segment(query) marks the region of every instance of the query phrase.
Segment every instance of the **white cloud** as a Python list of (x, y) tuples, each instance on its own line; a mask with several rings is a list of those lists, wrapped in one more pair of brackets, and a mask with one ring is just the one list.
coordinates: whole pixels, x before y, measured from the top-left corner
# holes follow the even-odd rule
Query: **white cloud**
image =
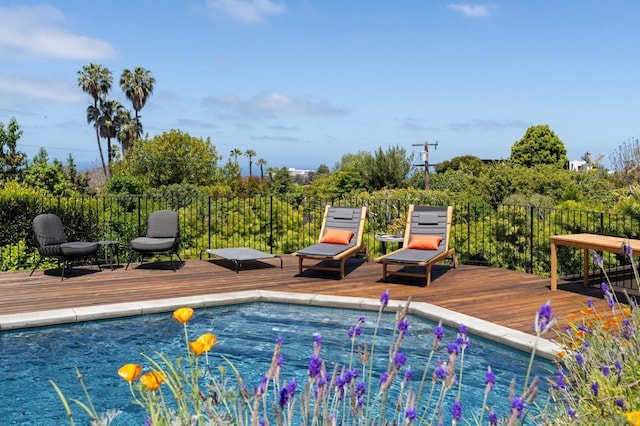
[(450, 4), (446, 6), (451, 9), (461, 13), (466, 16), (477, 18), (489, 16), (491, 10), (496, 8), (494, 5), (482, 5), (460, 4)]
[(528, 123), (517, 120), (502, 120), (502, 121), (486, 119), (474, 119), (468, 122), (452, 122), (447, 126), (449, 130), (471, 130), (475, 129), (490, 130), (494, 130), (506, 128), (513, 128), (528, 127)]
[(115, 56), (114, 48), (107, 42), (76, 34), (63, 28), (61, 24), (65, 21), (64, 15), (57, 9), (51, 6), (19, 6), (12, 8), (0, 8), (0, 56), (23, 56), (69, 58), (74, 59), (94, 59), (107, 58)]
[(278, 92), (268, 92), (256, 96), (249, 101), (245, 101), (234, 95), (227, 95), (219, 97), (208, 97), (203, 99), (203, 103), (218, 110), (222, 118), (260, 119), (273, 117), (280, 113), (297, 113), (307, 115), (340, 115), (346, 112), (342, 109), (331, 106), (327, 101), (321, 100), (308, 100), (292, 98)]
[(207, 5), (210, 10), (214, 12), (218, 12), (248, 23), (256, 23), (264, 21), (267, 16), (274, 15), (278, 15), (284, 13), (285, 7), (284, 3), (279, 3), (269, 0), (208, 0)]
[(16, 95), (26, 98), (48, 101), (53, 101), (67, 103), (81, 102), (86, 96), (74, 85), (65, 81), (59, 81), (49, 80), (19, 76), (6, 75), (0, 74), (0, 93), (4, 96), (12, 97)]

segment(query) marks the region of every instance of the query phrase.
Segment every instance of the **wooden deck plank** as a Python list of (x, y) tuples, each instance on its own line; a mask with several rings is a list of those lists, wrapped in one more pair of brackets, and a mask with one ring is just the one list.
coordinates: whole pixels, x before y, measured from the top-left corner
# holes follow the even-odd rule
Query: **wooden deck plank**
[(339, 281), (337, 273), (308, 270), (301, 276), (297, 276), (297, 258), (284, 254), (284, 269), (271, 262), (250, 262), (238, 273), (224, 266), (224, 262), (205, 260), (189, 260), (175, 273), (168, 262), (141, 265), (133, 264), (126, 271), (124, 267), (99, 271), (94, 267), (74, 268), (62, 282), (57, 271), (36, 271), (31, 278), (27, 272), (0, 272), (0, 315), (7, 314), (96, 305), (258, 289), (293, 292), (378, 298), (388, 288), (393, 299), (426, 302), (528, 333), (532, 333), (531, 325), (540, 306), (549, 300), (560, 321), (566, 319), (569, 313), (578, 311), (591, 297), (601, 312), (609, 312), (597, 289), (587, 288), (574, 284), (561, 284), (558, 291), (550, 292), (550, 279), (514, 271), (479, 266), (463, 265), (454, 270), (447, 265), (435, 265), (431, 284), (425, 287), (423, 278), (390, 277), (389, 282), (382, 282), (382, 265), (357, 259), (349, 260), (345, 279)]

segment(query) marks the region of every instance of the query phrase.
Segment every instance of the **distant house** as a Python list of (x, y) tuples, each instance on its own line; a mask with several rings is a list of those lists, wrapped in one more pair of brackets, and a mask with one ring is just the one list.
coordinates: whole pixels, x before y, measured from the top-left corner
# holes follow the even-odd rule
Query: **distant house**
[(288, 168), (288, 173), (296, 183), (301, 184), (307, 184), (312, 180), (315, 175), (315, 171), (311, 170), (305, 170), (292, 168)]
[(573, 160), (569, 162), (569, 170), (572, 171), (587, 171), (591, 169), (592, 168), (590, 164), (583, 160)]

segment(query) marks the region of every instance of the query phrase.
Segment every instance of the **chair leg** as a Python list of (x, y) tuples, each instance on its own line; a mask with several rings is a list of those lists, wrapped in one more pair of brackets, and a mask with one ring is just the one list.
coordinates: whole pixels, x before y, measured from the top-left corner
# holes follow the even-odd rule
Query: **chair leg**
[(42, 257), (40, 257), (37, 262), (35, 266), (29, 275), (30, 277), (33, 273), (38, 267), (42, 260)]
[(346, 258), (345, 258), (340, 261), (340, 279), (343, 279), (345, 275), (345, 268)]
[(134, 253), (132, 250), (128, 260), (127, 264), (125, 268), (125, 270), (127, 270), (129, 265), (131, 262), (133, 258), (134, 254)]
[(298, 258), (299, 270), (299, 275), (302, 275), (303, 271), (303, 258), (299, 256)]

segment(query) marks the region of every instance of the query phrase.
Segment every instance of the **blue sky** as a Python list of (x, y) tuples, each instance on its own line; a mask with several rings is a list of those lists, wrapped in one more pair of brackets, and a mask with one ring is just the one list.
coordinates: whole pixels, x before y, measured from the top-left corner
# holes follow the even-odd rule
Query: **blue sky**
[(98, 156), (94, 130), (86, 123), (86, 108), (92, 100), (77, 87), (77, 71), (92, 61), (110, 68), (115, 82), (109, 97), (131, 107), (117, 85), (121, 71), (142, 65), (157, 79), (154, 92), (141, 113), (145, 130), (151, 137), (176, 128), (197, 137), (209, 137), (226, 162), (232, 149), (252, 149), (271, 166), (316, 169), (321, 162), (331, 167), (345, 154), (399, 145), (416, 154), (421, 150), (411, 145), (438, 141), (437, 149), (429, 148), (432, 164), (464, 154), (493, 159), (509, 157), (511, 147), (531, 125), (548, 124), (565, 144), (571, 159), (578, 159), (585, 153), (611, 155), (622, 143), (639, 136), (640, 90), (640, 1), (599, 1), (515, 0), (481, 3), (416, 0), (389, 1), (359, 0), (178, 0), (94, 1), (58, 0), (50, 2), (6, 0), (0, 3), (0, 123), (15, 117), (24, 133), (17, 147), (32, 156), (42, 145), (53, 158), (65, 159), (70, 151), (80, 165), (97, 164)]

